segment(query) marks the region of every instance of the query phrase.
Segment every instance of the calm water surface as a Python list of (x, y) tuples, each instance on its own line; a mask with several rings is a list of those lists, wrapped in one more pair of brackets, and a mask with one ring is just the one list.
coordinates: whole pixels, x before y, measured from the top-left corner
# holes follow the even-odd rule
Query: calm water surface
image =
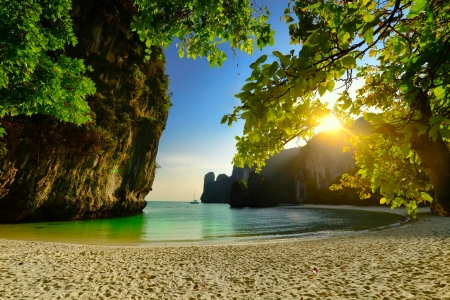
[(136, 216), (110, 219), (83, 221), (61, 222), (50, 222), (0, 225), (0, 238), (91, 244), (116, 245), (141, 245), (217, 243), (242, 242), (267, 239), (307, 238), (318, 238), (346, 234), (356, 231), (369, 230), (385, 226), (396, 225), (406, 221), (406, 217), (391, 213), (333, 209), (314, 208), (298, 206), (290, 206), (270, 208), (243, 208), (239, 209), (231, 208), (226, 204), (203, 204), (193, 205), (186, 202), (161, 202), (151, 201), (147, 206), (142, 214)]

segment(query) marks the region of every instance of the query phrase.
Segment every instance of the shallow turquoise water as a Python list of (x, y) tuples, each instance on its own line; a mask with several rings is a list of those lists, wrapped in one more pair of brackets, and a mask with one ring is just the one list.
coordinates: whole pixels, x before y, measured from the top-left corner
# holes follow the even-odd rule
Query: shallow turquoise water
[(142, 214), (136, 216), (110, 219), (66, 222), (50, 222), (0, 225), (0, 238), (91, 244), (116, 245), (149, 245), (191, 243), (222, 243), (270, 239), (305, 238), (316, 238), (340, 235), (355, 231), (368, 230), (385, 226), (399, 224), (406, 221), (405, 217), (400, 215), (387, 213), (351, 210), (341, 210), (292, 206), (268, 208), (243, 208), (239, 209), (231, 208), (225, 204), (202, 204), (194, 205), (184, 202), (159, 202), (153, 201), (148, 203)]

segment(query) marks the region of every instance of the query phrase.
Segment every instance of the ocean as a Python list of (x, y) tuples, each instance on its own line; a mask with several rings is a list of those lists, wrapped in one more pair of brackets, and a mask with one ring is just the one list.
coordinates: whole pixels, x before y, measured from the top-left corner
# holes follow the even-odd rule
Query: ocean
[(321, 238), (344, 235), (358, 232), (377, 229), (388, 226), (395, 226), (407, 221), (406, 217), (392, 213), (352, 210), (315, 208), (301, 206), (284, 206), (268, 208), (230, 208), (228, 204), (191, 204), (184, 202), (149, 201), (142, 214), (134, 216), (97, 220), (31, 223), (19, 224), (6, 224), (0, 225), (0, 238), (81, 244), (118, 245), (188, 245), (261, 241), (265, 240), (304, 239)]

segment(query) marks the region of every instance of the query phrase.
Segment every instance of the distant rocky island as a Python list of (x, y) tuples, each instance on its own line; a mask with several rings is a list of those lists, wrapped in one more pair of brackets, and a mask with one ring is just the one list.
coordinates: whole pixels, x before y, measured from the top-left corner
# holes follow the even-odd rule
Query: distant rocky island
[[(256, 207), (273, 206), (281, 204), (285, 205), (308, 204), (337, 204), (360, 205), (374, 205), (379, 204), (377, 195), (365, 200), (360, 200), (356, 189), (347, 188), (336, 192), (329, 191), (330, 185), (338, 182), (343, 173), (355, 171), (355, 162), (351, 151), (343, 152), (343, 147), (350, 146), (349, 140), (352, 135), (371, 132), (370, 124), (359, 118), (351, 128), (337, 129), (331, 132), (322, 132), (309, 141), (304, 147), (284, 150), (269, 159), (260, 174), (255, 174), (254, 169), (247, 166), (243, 168), (233, 167), (231, 177), (224, 174), (218, 175), (216, 179), (213, 171), (206, 174), (204, 180), (204, 189), (200, 200), (204, 203), (228, 203), (232, 206), (242, 207), (243, 206)], [(239, 181), (244, 181), (247, 186), (239, 185)]]
[(254, 170), (247, 167), (243, 168), (239, 168), (234, 165), (231, 176), (227, 176), (226, 174), (219, 174), (216, 179), (214, 172), (210, 172), (205, 175), (204, 180), (204, 187), (203, 192), (200, 199), (201, 199), (202, 203), (230, 203), (230, 192), (232, 184), (237, 181), (242, 180), (247, 181), (249, 174), (254, 171)]

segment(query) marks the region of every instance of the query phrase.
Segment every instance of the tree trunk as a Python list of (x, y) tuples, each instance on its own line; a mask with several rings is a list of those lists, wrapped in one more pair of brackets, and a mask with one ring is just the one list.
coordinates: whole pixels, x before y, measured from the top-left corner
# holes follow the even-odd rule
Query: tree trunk
[(416, 151), (418, 154), (434, 188), (434, 198), (431, 204), (431, 208), (440, 215), (450, 217), (450, 152), (440, 137), (436, 141), (432, 141), (427, 135), (424, 134), (417, 137), (413, 138), (412, 149)]
[[(431, 204), (431, 207), (434, 211), (443, 216), (450, 217), (450, 152), (447, 146), (439, 134), (435, 142), (431, 139), (429, 139), (428, 132), (419, 136), (415, 133), (412, 139), (412, 148), (418, 154), (434, 188), (434, 198)], [(429, 126), (429, 119), (432, 115), (428, 99), (425, 93), (421, 93), (416, 102), (422, 114), (421, 123), (425, 125)]]

